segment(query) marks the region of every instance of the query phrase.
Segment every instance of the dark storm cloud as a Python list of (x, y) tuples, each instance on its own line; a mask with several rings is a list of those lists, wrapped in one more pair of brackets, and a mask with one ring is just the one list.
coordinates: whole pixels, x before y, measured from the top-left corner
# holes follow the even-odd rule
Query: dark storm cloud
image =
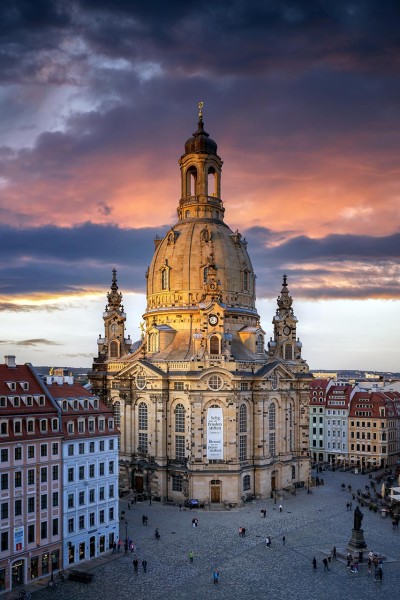
[(0, 78), (4, 81), (27, 80), (60, 83), (86, 77), (90, 53), (102, 56), (123, 58), (130, 62), (155, 61), (171, 72), (193, 74), (203, 71), (224, 77), (256, 75), (286, 70), (296, 72), (323, 64), (332, 69), (351, 70), (357, 65), (369, 71), (386, 69), (389, 61), (395, 61), (398, 42), (399, 5), (396, 1), (364, 0), (345, 1), (311, 0), (305, 1), (225, 0), (214, 3), (154, 1), (150, 2), (79, 0), (72, 2), (52, 0), (7, 0), (0, 9), (0, 35), (3, 43), (0, 55)]
[[(4, 258), (0, 270), (0, 293), (3, 297), (33, 293), (61, 294), (71, 292), (79, 293), (96, 289), (108, 289), (112, 268), (117, 267), (119, 284), (122, 291), (145, 292), (145, 273), (153, 255), (153, 239), (158, 235), (163, 236), (167, 229), (121, 229), (115, 226), (86, 224), (76, 228), (47, 227), (25, 230), (12, 229), (3, 226), (0, 230), (0, 254)], [(312, 239), (301, 235), (282, 242), (280, 235), (258, 226), (244, 232), (249, 244), (248, 248), (257, 277), (258, 297), (275, 297), (281, 283), (283, 272), (287, 273), (298, 297), (314, 298), (329, 297), (335, 298), (400, 297), (400, 288), (398, 282), (398, 265), (400, 254), (400, 234), (377, 238), (368, 236), (332, 235), (322, 239)], [(11, 310), (6, 301), (0, 308), (4, 311)]]

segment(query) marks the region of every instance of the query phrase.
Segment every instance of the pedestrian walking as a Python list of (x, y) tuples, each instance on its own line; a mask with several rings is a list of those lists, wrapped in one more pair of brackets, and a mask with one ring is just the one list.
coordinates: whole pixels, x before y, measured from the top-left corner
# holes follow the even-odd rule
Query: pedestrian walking
[(131, 508), (131, 504), (129, 500), (128, 502), (128, 510), (132, 509)]
[(193, 563), (194, 555), (193, 551), (190, 551), (189, 554), (189, 562), (192, 563)]
[(213, 574), (213, 582), (214, 584), (218, 584), (219, 580), (219, 575), (220, 577), (219, 571), (216, 569), (214, 569)]
[(116, 553), (117, 545), (115, 541), (114, 540), (112, 547), (112, 553), (114, 554)]
[(317, 562), (315, 557), (314, 557), (312, 562), (313, 566), (313, 569), (316, 570), (317, 568)]
[(350, 512), (352, 509), (352, 501), (350, 501), (349, 506)]
[(335, 559), (337, 558), (337, 553), (336, 546), (334, 546), (332, 550), (332, 558)]
[(243, 529), (241, 526), (239, 529), (239, 537), (242, 537), (243, 535)]
[(279, 507), (279, 512), (281, 513), (283, 509), (282, 504), (280, 504)]
[(138, 571), (138, 559), (135, 557), (132, 564), (133, 564), (134, 572), (137, 573)]
[(246, 528), (242, 527), (242, 537), (245, 537), (246, 532)]
[(346, 506), (347, 511), (349, 511), (349, 506), (350, 506), (348, 502), (347, 501)]
[(194, 520), (194, 525), (196, 529), (198, 526), (198, 520), (196, 517)]
[(192, 527), (195, 528), (196, 526), (195, 522), (196, 520), (194, 517), (192, 520)]
[(269, 549), (271, 546), (271, 539), (268, 535), (266, 538), (266, 545)]
[(120, 552), (122, 545), (122, 541), (123, 540), (119, 539), (117, 545), (117, 552)]
[(146, 523), (146, 517), (143, 513), (142, 518), (142, 524), (145, 525)]
[(147, 560), (143, 559), (142, 561), (142, 565), (143, 571), (145, 574), (147, 571)]
[(261, 509), (262, 517), (265, 518), (266, 518), (266, 509)]
[(286, 539), (285, 534), (282, 538), (282, 542), (284, 546), (286, 542)]
[(381, 565), (379, 565), (378, 570), (378, 577), (379, 581), (382, 581), (383, 579), (383, 570)]
[(329, 571), (328, 561), (326, 557), (323, 560), (324, 567), (324, 571)]

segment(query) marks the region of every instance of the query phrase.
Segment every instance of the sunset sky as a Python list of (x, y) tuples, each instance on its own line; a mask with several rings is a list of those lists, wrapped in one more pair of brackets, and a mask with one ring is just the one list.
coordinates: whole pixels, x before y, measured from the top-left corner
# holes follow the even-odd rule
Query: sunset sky
[(400, 3), (393, 0), (219, 0), (215, 2), (107, 0), (10, 0), (0, 3), (0, 346), (4, 354), (15, 354), (21, 364), (89, 367), (97, 351), (96, 338), (104, 332), (102, 316), (114, 266), (127, 314), (127, 334), (138, 340), (141, 316), (145, 308), (145, 272), (151, 260), (155, 235), (163, 236), (175, 221), (180, 192), (179, 157), (183, 154), (185, 141), (197, 127), (197, 102), (203, 100), (205, 129), (218, 144), (218, 153), (223, 160), (222, 191), (227, 225), (245, 235), (257, 280), (257, 305), (268, 340), (283, 273), (287, 274), (305, 357), (312, 369), (354, 369), (400, 371)]

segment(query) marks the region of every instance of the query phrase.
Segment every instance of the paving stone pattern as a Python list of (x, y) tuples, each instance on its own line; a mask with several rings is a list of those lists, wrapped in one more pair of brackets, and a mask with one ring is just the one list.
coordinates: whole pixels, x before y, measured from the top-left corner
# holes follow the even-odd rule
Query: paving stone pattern
[[(398, 597), (400, 586), (400, 532), (392, 530), (391, 520), (362, 507), (364, 518), (362, 524), (368, 548), (389, 556), (391, 560), (384, 564), (383, 582), (375, 582), (374, 573), (368, 574), (366, 563), (360, 564), (360, 574), (351, 573), (343, 560), (331, 560), (328, 572), (324, 570), (322, 560), (333, 547), (344, 548), (350, 539), (354, 512), (346, 510), (346, 505), (352, 498), (347, 489), (349, 483), (354, 491), (370, 483), (367, 476), (327, 471), (322, 473), (326, 485), (313, 489), (310, 495), (303, 489), (294, 497), (286, 496), (274, 503), (273, 499), (255, 501), (242, 508), (229, 511), (180, 510), (174, 506), (163, 506), (157, 503), (138, 503), (129, 511), (126, 500), (122, 500), (120, 508), (128, 517), (128, 534), (136, 543), (139, 562), (144, 558), (148, 561), (147, 574), (143, 573), (140, 563), (138, 574), (134, 573), (132, 563), (133, 555), (111, 555), (81, 566), (95, 574), (95, 580), (88, 585), (73, 582), (59, 583), (55, 592), (44, 588), (35, 591), (34, 600), (93, 600), (123, 600), (127, 599), (166, 600), (208, 600), (210, 595), (229, 600), (252, 598), (280, 600), (304, 599), (311, 600), (327, 600), (342, 598), (349, 600), (374, 600)], [(213, 585), (212, 574), (214, 567), (220, 571), (220, 583)], [(238, 530), (241, 526), (246, 528), (246, 536), (240, 539)], [(272, 546), (267, 548), (265, 542), (266, 535), (272, 537)], [(149, 516), (148, 526), (142, 525), (142, 514)], [(199, 521), (198, 528), (192, 528), (192, 520), (195, 515)], [(156, 540), (153, 533), (157, 526), (162, 539)], [(317, 571), (312, 569), (313, 556), (317, 558)], [(125, 538), (125, 524), (121, 524), (121, 537)], [(189, 551), (194, 553), (193, 565), (189, 561)], [(266, 519), (261, 516), (261, 508), (267, 509)], [(284, 506), (281, 514), (278, 509), (280, 502)], [(341, 483), (346, 483), (346, 491), (342, 490)], [(286, 539), (285, 546), (282, 541), (284, 534)], [(353, 510), (357, 504), (353, 500)]]

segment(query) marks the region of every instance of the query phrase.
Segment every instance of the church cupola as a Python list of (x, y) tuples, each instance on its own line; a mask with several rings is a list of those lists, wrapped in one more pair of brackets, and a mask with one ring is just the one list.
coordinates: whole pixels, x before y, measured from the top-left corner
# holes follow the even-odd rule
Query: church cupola
[(203, 102), (199, 102), (198, 128), (185, 143), (185, 154), (180, 158), (179, 162), (181, 169), (181, 198), (178, 209), (178, 216), (180, 221), (190, 219), (207, 219), (219, 221), (223, 220), (224, 210), (221, 198), (221, 171), (223, 162), (217, 154), (217, 144), (204, 129), (203, 116)]

